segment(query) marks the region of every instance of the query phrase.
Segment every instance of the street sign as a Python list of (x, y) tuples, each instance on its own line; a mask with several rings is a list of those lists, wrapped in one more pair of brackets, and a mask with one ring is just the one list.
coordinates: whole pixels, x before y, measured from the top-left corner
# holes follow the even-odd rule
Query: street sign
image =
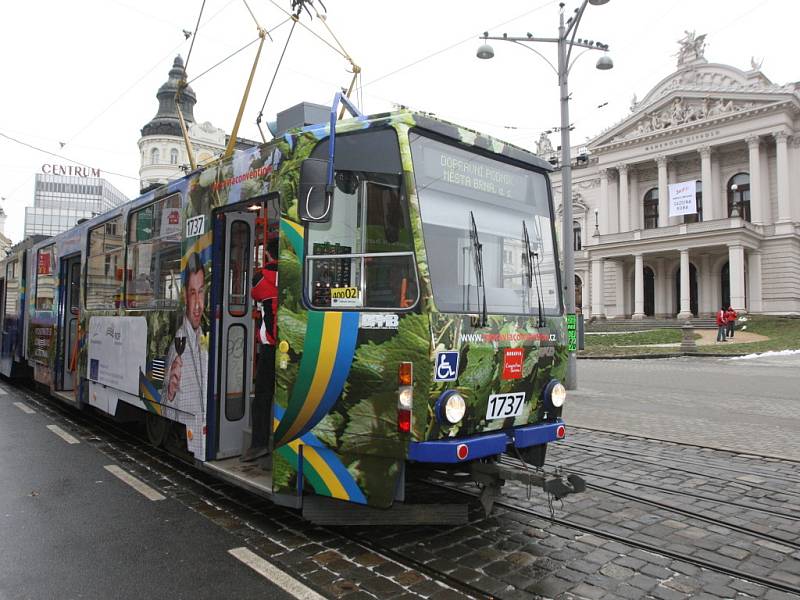
[(567, 332), (568, 352), (572, 353), (577, 351), (577, 318), (576, 314), (567, 314)]

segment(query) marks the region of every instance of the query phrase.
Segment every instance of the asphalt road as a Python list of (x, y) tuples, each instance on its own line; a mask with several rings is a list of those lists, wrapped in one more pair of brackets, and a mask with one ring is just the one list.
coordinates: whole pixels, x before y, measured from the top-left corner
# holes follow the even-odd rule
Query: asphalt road
[(104, 468), (112, 462), (83, 439), (70, 444), (51, 429), (53, 421), (36, 412), (23, 412), (22, 398), (7, 383), (0, 387), (0, 573), (0, 600), (59, 598), (63, 599), (220, 598), (292, 598), (228, 552), (242, 545), (241, 541), (169, 497), (152, 501)]
[(568, 424), (709, 447), (800, 460), (800, 354), (741, 360), (722, 358), (685, 358), (633, 360), (581, 360), (578, 364), (578, 389), (569, 392), (563, 415)]

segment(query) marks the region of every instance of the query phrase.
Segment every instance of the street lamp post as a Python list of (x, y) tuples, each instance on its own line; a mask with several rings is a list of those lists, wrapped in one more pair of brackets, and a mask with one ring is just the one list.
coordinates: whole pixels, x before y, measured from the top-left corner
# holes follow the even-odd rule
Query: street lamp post
[[(560, 17), (558, 38), (538, 38), (529, 33), (524, 37), (503, 36), (496, 37), (483, 33), (484, 44), (478, 49), (477, 56), (482, 59), (491, 59), (495, 54), (487, 40), (509, 41), (524, 46), (544, 59), (557, 74), (559, 83), (561, 123), (560, 127), (561, 137), (562, 209), (563, 213), (562, 228), (562, 243), (563, 247), (565, 307), (567, 314), (575, 314), (575, 277), (573, 240), (571, 235), (573, 223), (569, 109), (568, 75), (571, 68), (570, 58), (573, 47), (577, 46), (587, 49), (607, 51), (609, 46), (599, 42), (576, 39), (578, 25), (588, 4), (597, 5), (605, 4), (609, 0), (583, 0), (573, 17), (564, 22), (564, 2), (560, 3)], [(557, 69), (536, 50), (524, 44), (535, 42), (557, 43), (558, 47)], [(570, 351), (565, 385), (567, 389), (577, 389), (576, 356), (574, 351)], [(607, 55), (603, 55), (595, 66), (602, 71), (613, 68), (613, 63)]]

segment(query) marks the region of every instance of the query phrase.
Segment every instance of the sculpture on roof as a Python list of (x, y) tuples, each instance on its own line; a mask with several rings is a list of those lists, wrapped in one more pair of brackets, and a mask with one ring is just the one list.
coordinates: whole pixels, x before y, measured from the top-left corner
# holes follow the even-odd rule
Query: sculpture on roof
[(679, 66), (704, 58), (705, 34), (697, 36), (694, 30), (690, 32), (685, 30), (686, 36), (677, 42), (682, 46), (677, 54), (678, 58), (678, 66)]
[(537, 148), (536, 155), (544, 155), (549, 154), (553, 152), (553, 147), (551, 142), (546, 132), (542, 132), (539, 139), (536, 143)]

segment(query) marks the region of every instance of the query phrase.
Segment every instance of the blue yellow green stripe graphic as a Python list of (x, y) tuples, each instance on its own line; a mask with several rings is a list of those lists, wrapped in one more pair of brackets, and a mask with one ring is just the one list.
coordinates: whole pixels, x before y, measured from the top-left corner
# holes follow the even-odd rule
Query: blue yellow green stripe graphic
[(355, 312), (346, 313), (309, 311), (307, 327), (301, 362), (295, 384), (292, 390), (285, 416), (275, 433), (276, 447), (300, 437), (318, 423), (329, 411), (341, 393), (352, 363), (358, 333), (359, 313)]
[(282, 217), (280, 224), (281, 229), (293, 248), (299, 260), (302, 262), (304, 255), (304, 239), (302, 226)]
[[(366, 504), (367, 500), (352, 475), (333, 451), (325, 447), (313, 434), (308, 433), (277, 449), (278, 453), (292, 465), (297, 465), (298, 474), (302, 469), (302, 474), (317, 494), (362, 504)], [(276, 404), (275, 409), (274, 428), (279, 428), (284, 416), (284, 410)], [(299, 461), (302, 454), (302, 468)]]
[(139, 395), (147, 410), (152, 413), (159, 415), (162, 415), (162, 409), (160, 393), (140, 370), (139, 373)]

